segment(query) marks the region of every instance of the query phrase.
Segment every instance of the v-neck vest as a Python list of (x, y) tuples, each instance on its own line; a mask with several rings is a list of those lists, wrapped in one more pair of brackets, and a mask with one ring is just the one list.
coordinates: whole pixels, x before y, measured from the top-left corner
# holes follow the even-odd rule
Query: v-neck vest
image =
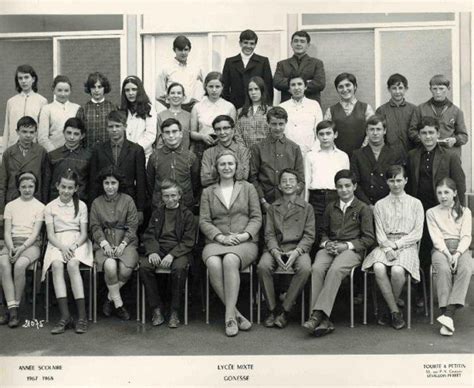
[(330, 107), (331, 116), (336, 128), (338, 132), (338, 136), (335, 140), (336, 147), (347, 153), (350, 158), (354, 150), (361, 148), (365, 137), (366, 125), (365, 113), (367, 108), (367, 104), (357, 101), (351, 114), (347, 116), (341, 104), (338, 103)]

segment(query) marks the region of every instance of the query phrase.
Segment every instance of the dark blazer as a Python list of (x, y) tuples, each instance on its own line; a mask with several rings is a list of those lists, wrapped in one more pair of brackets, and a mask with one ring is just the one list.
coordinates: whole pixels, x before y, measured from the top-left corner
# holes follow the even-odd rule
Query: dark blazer
[(244, 105), (246, 96), (246, 92), (250, 77), (259, 76), (264, 80), (268, 97), (269, 99), (268, 104), (272, 106), (273, 98), (273, 82), (271, 70), (268, 58), (266, 57), (255, 54), (252, 55), (245, 69), (243, 63), (240, 53), (235, 56), (226, 59), (223, 69), (223, 82), (224, 86), (223, 91), (223, 97), (234, 105), (238, 109)]
[[(124, 139), (122, 147), (116, 167), (124, 177), (125, 180), (123, 186), (122, 191), (133, 198), (138, 211), (143, 211), (146, 200), (146, 192), (147, 188), (146, 183), (145, 160), (145, 156), (143, 148), (137, 144)], [(92, 154), (90, 165), (90, 195), (89, 199), (91, 202), (102, 193), (101, 184), (97, 179), (101, 170), (107, 167), (115, 165), (114, 157), (112, 152), (111, 141), (109, 140), (94, 147)]]
[[(436, 192), (436, 184), (441, 178), (448, 177), (455, 181), (457, 188), (457, 193), (460, 201), (464, 206), (466, 187), (466, 181), (464, 172), (462, 168), (459, 156), (452, 150), (437, 146), (434, 148), (433, 167), (433, 191)], [(420, 164), (421, 154), (425, 149), (423, 145), (420, 145), (408, 153), (407, 165), (409, 178), (408, 183), (407, 193), (419, 199), (423, 194), (418, 192), (418, 186), (420, 171)]]
[(301, 63), (299, 66), (295, 56), (278, 62), (275, 73), (273, 83), (274, 88), (281, 91), (281, 102), (289, 100), (291, 96), (289, 92), (288, 79), (291, 74), (298, 73), (307, 81), (305, 95), (308, 98), (321, 102), (320, 97), (320, 93), (325, 87), (326, 83), (324, 65), (322, 61), (306, 54), (302, 59)]
[[(194, 247), (196, 239), (196, 224), (193, 213), (186, 207), (180, 204), (176, 216), (175, 232), (177, 237), (176, 246), (167, 254), (171, 254), (175, 258), (191, 253)], [(160, 249), (159, 240), (161, 236), (163, 226), (165, 218), (165, 206), (162, 205), (154, 211), (150, 219), (149, 224), (142, 238), (147, 256), (153, 253), (159, 253)]]
[(358, 184), (356, 191), (356, 196), (365, 203), (374, 205), (378, 200), (389, 194), (389, 189), (385, 177), (385, 172), (391, 165), (398, 164), (404, 165), (406, 162), (406, 155), (398, 148), (393, 148), (387, 145), (382, 148), (378, 160), (376, 160), (369, 144), (360, 149), (354, 151), (351, 158), (351, 171), (355, 174)]

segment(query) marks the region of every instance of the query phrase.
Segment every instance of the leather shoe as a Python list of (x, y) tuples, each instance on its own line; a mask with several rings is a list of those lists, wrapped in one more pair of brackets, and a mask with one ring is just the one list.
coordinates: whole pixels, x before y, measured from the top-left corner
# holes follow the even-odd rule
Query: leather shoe
[(313, 334), (317, 337), (321, 337), (331, 333), (334, 331), (334, 327), (332, 323), (327, 319), (324, 319), (314, 331)]
[(114, 305), (112, 301), (108, 300), (106, 300), (103, 305), (102, 311), (103, 313), (106, 317), (110, 317), (111, 316), (114, 309)]
[(251, 329), (252, 325), (252, 324), (248, 319), (243, 316), (239, 316), (235, 319), (237, 320), (238, 329), (242, 331), (247, 331)]
[(9, 313), (7, 309), (2, 305), (0, 305), (0, 325), (4, 325), (8, 324), (9, 320)]
[(232, 318), (225, 322), (225, 332), (226, 336), (231, 337), (235, 336), (237, 335), (239, 330), (237, 322), (234, 318)]
[(75, 328), (75, 333), (79, 334), (83, 334), (87, 332), (88, 326), (87, 320), (80, 319), (76, 321)]
[(288, 323), (287, 314), (285, 311), (282, 311), (276, 318), (274, 323), (278, 328), (282, 329), (286, 327)]
[(165, 320), (160, 308), (155, 308), (153, 311), (152, 321), (152, 325), (154, 326), (158, 326), (164, 323)]
[(17, 315), (15, 314), (16, 315), (11, 315), (9, 320), (8, 325), (11, 328), (15, 328), (19, 326), (20, 325), (20, 321)]
[(266, 318), (263, 323), (265, 327), (270, 328), (274, 326), (275, 322), (275, 314), (272, 312), (270, 312), (268, 316)]
[(405, 322), (403, 318), (403, 316), (401, 312), (394, 312), (391, 314), (392, 320), (392, 327), (398, 330), (403, 328), (405, 326)]
[(51, 334), (55, 335), (56, 334), (63, 334), (67, 328), (68, 329), (71, 325), (72, 323), (72, 319), (70, 318), (66, 319), (60, 319), (56, 325), (55, 325), (51, 331)]
[(178, 312), (174, 310), (171, 312), (168, 324), (169, 329), (170, 328), (176, 328), (179, 326), (180, 322), (178, 314)]
[(116, 308), (115, 312), (116, 316), (122, 320), (130, 320), (130, 315), (123, 305), (117, 308)]
[(313, 334), (314, 330), (319, 326), (322, 320), (322, 319), (321, 315), (316, 313), (317, 312), (313, 312), (309, 319), (305, 322), (304, 321), (303, 327), (312, 334)]

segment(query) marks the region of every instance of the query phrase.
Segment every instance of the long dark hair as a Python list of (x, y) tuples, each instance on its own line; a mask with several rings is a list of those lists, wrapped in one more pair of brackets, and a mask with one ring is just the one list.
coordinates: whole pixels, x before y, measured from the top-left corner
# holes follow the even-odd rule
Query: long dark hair
[[(460, 202), (459, 197), (456, 193), (456, 195), (454, 198), (454, 205), (452, 210), (452, 214), (455, 218), (455, 222), (462, 218), (463, 214), (463, 208)], [(448, 177), (446, 177), (439, 180), (436, 185), (436, 188), (445, 185), (450, 189), (454, 191), (458, 191), (457, 190), (456, 182), (452, 179)]]
[[(59, 185), (62, 179), (71, 180), (69, 181), (74, 181), (76, 187), (78, 187), (79, 183), (79, 178), (77, 174), (74, 170), (70, 169), (68, 169), (62, 173), (58, 178), (57, 183), (57, 185)], [(79, 199), (77, 191), (73, 194), (72, 200), (73, 199), (74, 208), (75, 210), (74, 217), (78, 217), (77, 216), (79, 209)]]
[(31, 75), (34, 79), (34, 81), (32, 85), (32, 90), (35, 92), (39, 91), (38, 90), (38, 76), (36, 72), (32, 66), (27, 64), (25, 64), (17, 67), (15, 74), (15, 88), (19, 94), (22, 90), (17, 77), (18, 77), (18, 73), (26, 73)]
[(238, 117), (239, 118), (247, 116), (252, 106), (252, 102), (249, 96), (248, 90), (248, 86), (252, 81), (257, 85), (260, 90), (261, 94), (261, 99), (260, 106), (262, 109), (264, 114), (266, 114), (268, 109), (268, 96), (264, 80), (260, 76), (255, 76), (250, 78), (248, 83), (246, 87), (245, 98), (245, 102), (240, 113)]
[[(150, 110), (151, 112), (151, 105), (150, 100), (145, 91), (142, 81), (138, 77), (134, 76), (129, 76), (122, 82), (121, 95), (121, 107), (120, 109), (125, 111), (129, 110), (132, 114), (136, 113), (137, 116), (145, 120), (147, 117), (151, 117)], [(131, 103), (127, 98), (124, 91), (125, 85), (131, 83), (137, 86), (137, 94), (135, 102)]]

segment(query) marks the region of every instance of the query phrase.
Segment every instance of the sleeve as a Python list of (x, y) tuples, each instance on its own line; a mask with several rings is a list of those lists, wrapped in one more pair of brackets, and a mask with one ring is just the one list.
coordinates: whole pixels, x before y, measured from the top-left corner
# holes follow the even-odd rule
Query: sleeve
[(418, 125), (420, 124), (421, 120), (421, 111), (420, 106), (416, 107), (412, 115), (411, 120), (409, 125), (408, 134), (409, 139), (415, 144), (419, 144), (420, 140), (418, 130)]
[(313, 93), (320, 92), (324, 89), (326, 85), (326, 81), (324, 65), (322, 61), (318, 60), (317, 60), (312, 78), (313, 79), (308, 80), (307, 85), (307, 90), (309, 93)]
[(465, 123), (464, 118), (463, 112), (458, 108), (455, 120), (454, 127), (454, 136), (456, 140), (456, 146), (460, 146), (466, 144), (468, 141), (468, 134)]
[(6, 200), (6, 196), (8, 180), (7, 172), (8, 170), (8, 152), (4, 152), (2, 156), (2, 162), (0, 165), (0, 214), (3, 214), (5, 210)]
[(164, 67), (160, 73), (159, 72), (158, 78), (156, 84), (156, 99), (165, 97), (166, 96), (167, 82), (167, 74), (165, 69)]
[(78, 213), (79, 218), (79, 222), (82, 224), (87, 224), (88, 222), (88, 214), (87, 207), (85, 203), (81, 201), (79, 201), (79, 215)]
[(212, 193), (209, 188), (205, 188), (202, 193), (200, 208), (200, 216), (199, 225), (202, 232), (209, 240), (214, 240), (217, 235), (223, 233), (212, 223), (210, 202)]
[(6, 105), (5, 118), (4, 128), (3, 135), (3, 152), (5, 152), (8, 148), (9, 139), (10, 131), (10, 120), (11, 102), (12, 101), (8, 100)]
[(298, 248), (302, 249), (304, 253), (309, 253), (315, 241), (316, 234), (315, 233), (315, 220), (314, 211), (311, 205), (308, 205), (305, 212), (306, 214), (305, 225), (303, 235), (297, 246)]
[(374, 217), (376, 236), (378, 244), (379, 245), (386, 243), (388, 239), (386, 233), (384, 229), (383, 218), (383, 216), (380, 203), (376, 203), (374, 209)]
[(50, 162), (49, 161), (49, 157), (46, 151), (47, 150), (42, 149), (43, 153), (42, 152), (41, 165), (41, 186), (40, 190), (41, 196), (41, 201), (45, 204), (49, 203), (48, 202), (50, 184), (49, 167)]
[(429, 209), (426, 214), (426, 219), (429, 233), (435, 249), (441, 252), (447, 251), (448, 249), (445, 243), (443, 234), (441, 230), (438, 225), (438, 221), (443, 221), (441, 220), (437, 220), (433, 209)]
[(45, 208), (44, 211), (44, 216), (45, 224), (52, 224), (54, 223), (54, 219), (52, 211), (52, 209), (53, 205), (51, 201)]
[(153, 198), (155, 182), (155, 164), (156, 154), (157, 156), (156, 151), (149, 157), (148, 163), (146, 167), (146, 178), (147, 188), (149, 199), (150, 197), (153, 203)]
[(201, 172), (200, 170), (201, 183), (203, 187), (207, 187), (216, 182), (218, 178), (217, 176), (217, 172), (215, 168), (215, 161), (213, 157), (214, 152), (211, 147), (204, 152), (201, 163)]
[(456, 184), (458, 197), (460, 201), (463, 206), (465, 205), (466, 181), (465, 173), (464, 173), (459, 156), (453, 152), (448, 150), (450, 158), (450, 177), (454, 180)]
[(318, 232), (318, 233), (321, 237), (320, 245), (323, 246), (329, 240), (331, 239), (329, 238), (330, 232), (330, 219), (332, 203), (331, 201), (330, 204), (327, 205), (322, 218), (322, 222), (320, 225), (316, 225)]
[(243, 180), (247, 181), (249, 177), (250, 161), (250, 153), (247, 147), (243, 146), (242, 145), (239, 149), (238, 155), (239, 159), (238, 163), (238, 168), (236, 172), (236, 179), (239, 180)]
[(304, 197), (305, 201), (309, 201), (309, 189), (313, 182), (312, 181), (312, 177), (313, 171), (312, 173), (313, 168), (312, 157), (311, 159), (312, 153), (310, 152), (306, 154), (305, 163), (305, 169), (304, 167), (305, 175), (305, 183), (306, 181), (305, 189), (305, 193)]
[(4, 212), (4, 219), (10, 219), (11, 221), (12, 217), (11, 205), (7, 204), (5, 207)]
[(43, 204), (37, 211), (35, 215), (35, 222), (43, 222), (45, 219), (45, 207)]
[(368, 205), (363, 205), (360, 210), (360, 238), (349, 241), (353, 244), (355, 251), (360, 251), (367, 250), (373, 245), (375, 241), (374, 228), (374, 224), (372, 212)]
[(155, 109), (153, 106), (151, 106), (150, 117), (146, 117), (145, 122), (145, 130), (141, 137), (137, 143), (142, 146), (146, 150), (152, 150), (152, 145), (156, 142), (157, 134), (157, 117)]
[(178, 244), (168, 253), (174, 257), (179, 257), (192, 252), (195, 244), (196, 236), (196, 223), (193, 214), (189, 211), (184, 211), (184, 230), (183, 235), (180, 240)]
[(145, 156), (144, 149), (139, 145), (136, 153), (135, 162), (135, 166), (136, 194), (137, 202), (136, 200), (137, 207), (137, 211), (143, 211), (146, 201), (147, 195), (146, 197), (147, 188), (146, 179), (145, 160)]
[(399, 240), (396, 241), (396, 245), (401, 249), (414, 245), (420, 241), (422, 237), (423, 233), (424, 217), (425, 219), (424, 211), (423, 207), (420, 201), (417, 200), (413, 208), (409, 209), (414, 212), (415, 221), (413, 229), (406, 235), (402, 236)]
[(249, 181), (253, 184), (257, 191), (258, 195), (260, 199), (264, 198), (264, 192), (259, 180), (259, 175), (261, 164), (260, 149), (258, 145), (254, 145), (251, 149), (252, 156), (250, 162), (250, 172)]
[(90, 215), (90, 223), (89, 227), (92, 235), (93, 240), (99, 245), (106, 239), (102, 226), (101, 222), (101, 218), (98, 201), (96, 198), (92, 204)]
[(222, 93), (222, 97), (228, 101), (230, 101), (231, 93), (230, 83), (231, 80), (230, 67), (228, 59), (226, 59), (223, 68), (222, 72), (223, 88)]
[(41, 110), (39, 117), (38, 132), (38, 143), (42, 146), (49, 152), (55, 149), (53, 143), (49, 139), (50, 115), (50, 110), (45, 105)]
[(263, 72), (262, 77), (266, 86), (266, 89), (268, 100), (269, 105), (273, 105), (274, 94), (273, 85), (273, 80), (272, 73), (269, 61), (268, 57), (267, 59), (266, 57), (263, 66)]
[(247, 187), (249, 216), (249, 221), (244, 231), (251, 235), (253, 242), (257, 240), (260, 229), (262, 225), (262, 216), (260, 204), (258, 195), (254, 186), (249, 184)]
[(229, 116), (231, 116), (234, 121), (235, 123), (237, 119), (237, 112), (235, 106), (231, 103), (230, 102), (231, 106), (230, 109)]
[(155, 237), (155, 225), (158, 220), (157, 217), (158, 213), (155, 211), (150, 218), (148, 226), (143, 234), (142, 239), (145, 248), (145, 252), (146, 256), (148, 256), (153, 253), (158, 253), (160, 249), (159, 242)]
[(470, 246), (472, 238), (472, 216), (471, 212), (469, 208), (463, 208), (463, 213), (461, 229), (460, 234), (460, 241), (457, 250), (462, 254), (468, 250)]
[(361, 184), (361, 172), (359, 166), (360, 165), (358, 157), (356, 152), (354, 152), (350, 160), (350, 169), (354, 174), (356, 178), (357, 186), (355, 193), (358, 199), (369, 205), (371, 204), (369, 197), (368, 197), (363, 188)]
[[(239, 144), (245, 145), (242, 134), (242, 127), (241, 120), (239, 117), (235, 125), (235, 129), (234, 140)], [(237, 111), (237, 115), (239, 115), (242, 108), (241, 108)]]
[(134, 202), (132, 198), (128, 196), (127, 201), (128, 203), (126, 204), (127, 208), (126, 219), (126, 224), (128, 227), (123, 238), (127, 245), (132, 241), (136, 240), (137, 238), (138, 220), (137, 209)]
[(276, 70), (273, 79), (273, 84), (274, 88), (278, 90), (283, 92), (287, 92), (289, 88), (288, 87), (288, 77), (285, 76), (283, 67), (283, 61), (281, 61), (277, 63), (277, 65)]
[(264, 236), (266, 246), (268, 251), (270, 251), (273, 249), (280, 249), (280, 245), (277, 238), (276, 233), (274, 218), (274, 208), (272, 204), (266, 214)]
[(298, 174), (298, 177), (300, 181), (304, 186), (305, 184), (305, 177), (304, 166), (304, 162), (301, 150), (299, 146), (298, 145), (295, 149), (295, 162), (294, 166), (295, 170)]
[(199, 161), (197, 157), (194, 153), (191, 152), (189, 157), (190, 161), (190, 177), (193, 190), (193, 192), (194, 198), (198, 198), (200, 194), (201, 189), (200, 180), (200, 166)]

